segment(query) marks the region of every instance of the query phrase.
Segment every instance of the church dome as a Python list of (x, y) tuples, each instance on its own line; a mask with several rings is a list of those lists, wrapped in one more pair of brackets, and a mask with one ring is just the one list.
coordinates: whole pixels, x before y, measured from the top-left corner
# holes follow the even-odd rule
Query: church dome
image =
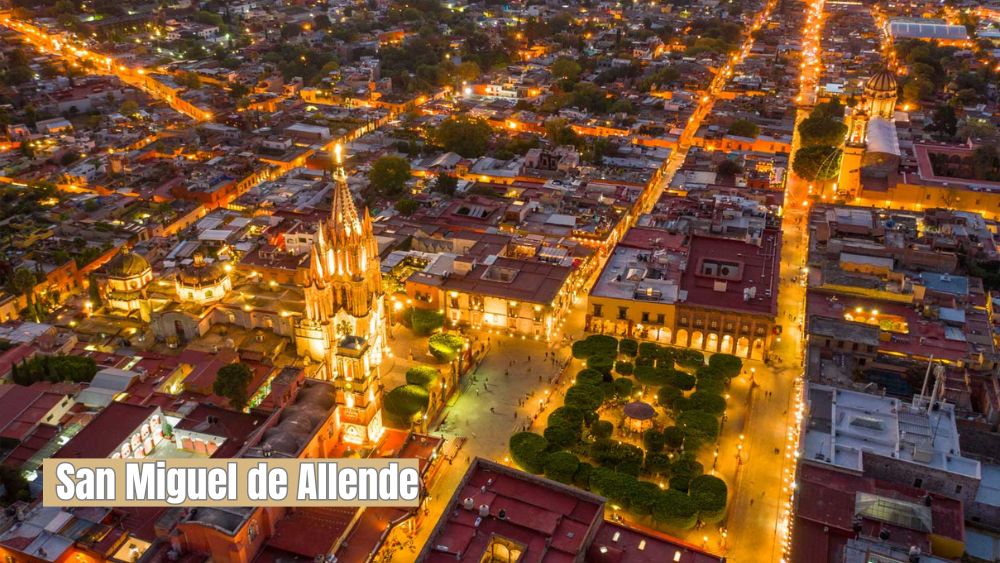
[(216, 285), (229, 275), (220, 264), (206, 262), (200, 253), (195, 253), (193, 264), (182, 269), (178, 276), (179, 281), (182, 286), (195, 288)]
[(870, 77), (865, 86), (866, 91), (873, 93), (890, 93), (895, 94), (897, 91), (897, 82), (893, 74), (888, 69), (884, 69)]
[(150, 269), (149, 263), (142, 255), (132, 252), (126, 248), (108, 262), (106, 269), (108, 276), (118, 278), (129, 278), (141, 276), (145, 272)]

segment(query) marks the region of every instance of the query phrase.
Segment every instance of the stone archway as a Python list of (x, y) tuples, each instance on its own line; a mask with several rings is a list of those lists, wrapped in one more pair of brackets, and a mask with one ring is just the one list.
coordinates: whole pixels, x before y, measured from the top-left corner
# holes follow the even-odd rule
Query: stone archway
[(704, 334), (700, 331), (694, 331), (691, 336), (691, 342), (689, 347), (700, 350), (704, 347)]
[(671, 342), (672, 332), (670, 328), (662, 327), (657, 329), (657, 333), (656, 342), (663, 344), (670, 344)]
[(706, 341), (704, 349), (709, 352), (716, 353), (719, 349), (719, 339), (718, 334), (714, 333), (709, 333), (706, 338)]
[(678, 330), (676, 336), (675, 345), (682, 347), (687, 347), (688, 343), (688, 331), (682, 328)]
[(763, 360), (764, 354), (764, 341), (760, 338), (756, 338), (753, 342), (753, 347), (751, 353), (751, 359), (758, 360)]
[(722, 338), (721, 343), (719, 348), (719, 352), (729, 354), (733, 354), (733, 339), (731, 335), (724, 335)]
[(748, 358), (750, 354), (750, 340), (746, 337), (741, 337), (737, 340), (736, 345), (735, 354), (740, 357)]

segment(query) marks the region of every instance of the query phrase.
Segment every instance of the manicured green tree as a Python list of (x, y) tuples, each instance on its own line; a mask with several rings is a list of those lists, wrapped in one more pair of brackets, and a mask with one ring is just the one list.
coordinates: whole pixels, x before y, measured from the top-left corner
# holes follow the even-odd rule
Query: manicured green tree
[(594, 369), (586, 368), (579, 371), (576, 376), (576, 384), (598, 385), (604, 381), (604, 374)]
[(580, 430), (575, 430), (571, 427), (563, 425), (550, 425), (542, 432), (545, 438), (553, 448), (561, 448), (559, 449), (571, 448), (579, 442), (580, 434)]
[(656, 359), (659, 357), (662, 347), (652, 342), (643, 342), (638, 345), (638, 353), (639, 357)]
[(386, 394), (383, 399), (383, 406), (389, 422), (403, 428), (407, 428), (426, 412), (429, 404), (429, 394), (426, 388), (420, 385), (407, 384), (397, 387)]
[(667, 409), (672, 410), (677, 410), (680, 404), (683, 402), (684, 398), (681, 391), (675, 387), (669, 386), (664, 386), (659, 389), (657, 393), (657, 398), (658, 404)]
[(646, 481), (636, 481), (635, 485), (629, 489), (629, 509), (632, 514), (642, 517), (650, 515), (661, 496), (662, 492), (656, 484)]
[(726, 380), (715, 372), (709, 372), (698, 375), (696, 387), (698, 391), (719, 395), (723, 394), (725, 390)]
[(658, 453), (662, 451), (665, 443), (663, 435), (660, 431), (654, 428), (650, 428), (644, 432), (642, 437), (645, 450), (647, 455), (654, 453)]
[(661, 475), (669, 473), (671, 464), (671, 460), (667, 454), (660, 452), (646, 455), (645, 462), (646, 470), (654, 474)]
[(589, 463), (581, 461), (575, 473), (574, 473), (572, 482), (574, 486), (582, 489), (589, 490), (591, 473), (593, 471), (594, 467)]
[(439, 380), (441, 375), (438, 369), (430, 366), (414, 366), (407, 370), (405, 376), (407, 384), (416, 385), (429, 389)]
[(586, 363), (587, 368), (598, 371), (605, 375), (605, 380), (610, 377), (614, 364), (614, 358), (610, 356), (600, 355), (595, 355), (587, 358)]
[(544, 475), (548, 478), (559, 482), (568, 484), (572, 483), (580, 464), (579, 460), (577, 456), (567, 451), (559, 451), (548, 455), (544, 465)]
[(596, 440), (606, 440), (611, 437), (615, 426), (609, 421), (599, 420), (590, 425), (590, 432), (592, 437)]
[(633, 475), (638, 475), (641, 469), (644, 456), (643, 450), (633, 445), (609, 440), (602, 440), (594, 443), (591, 447), (591, 458), (602, 467)]
[(578, 359), (585, 359), (595, 355), (607, 356), (613, 358), (617, 355), (618, 345), (618, 340), (612, 336), (606, 335), (591, 335), (585, 339), (574, 342), (572, 348), (573, 356)]
[(683, 391), (689, 391), (695, 387), (696, 380), (695, 376), (679, 370), (672, 370), (667, 383)]
[(248, 365), (241, 363), (231, 363), (220, 368), (213, 383), (213, 393), (229, 400), (229, 406), (235, 410), (241, 410), (246, 407), (249, 400), (249, 385), (253, 378), (253, 372)]
[(683, 367), (692, 368), (696, 368), (704, 365), (704, 354), (696, 350), (684, 349), (679, 351), (679, 352), (675, 359), (677, 363)]
[(630, 362), (626, 361), (616, 361), (615, 364), (615, 370), (618, 374), (623, 375), (631, 375), (634, 371), (634, 364)]
[(409, 321), (409, 325), (415, 336), (426, 336), (443, 327), (444, 319), (444, 315), (437, 310), (433, 310), (414, 308), (410, 308), (406, 313)]
[(703, 411), (717, 417), (726, 411), (726, 400), (720, 395), (699, 390), (691, 394), (685, 405), (685, 409)]
[(565, 396), (565, 405), (570, 406), (574, 406), (584, 411), (594, 411), (603, 403), (604, 397), (603, 391), (597, 386), (578, 383), (568, 389)]
[(635, 372), (635, 376), (639, 383), (645, 385), (660, 386), (669, 384), (673, 370), (671, 368), (644, 366), (639, 366)]
[(712, 368), (720, 373), (725, 378), (730, 379), (740, 374), (743, 364), (742, 360), (737, 356), (730, 354), (720, 354), (713, 354), (709, 359), (708, 365)]
[(715, 415), (702, 411), (694, 410), (686, 410), (679, 415), (677, 419), (677, 425), (683, 428), (692, 428), (704, 434), (708, 439), (713, 440), (718, 436), (719, 428), (719, 422)]
[(406, 183), (412, 177), (408, 160), (395, 156), (383, 156), (373, 163), (369, 176), (371, 185), (381, 193), (388, 196), (393, 196), (402, 193)]
[(728, 492), (727, 484), (721, 479), (712, 475), (700, 475), (691, 479), (689, 485), (689, 495), (699, 510), (699, 519), (707, 523), (717, 522), (723, 518), (726, 511)]
[(684, 430), (676, 426), (669, 426), (662, 431), (663, 435), (665, 447), (672, 450), (678, 450), (683, 444), (685, 436)]
[(548, 455), (546, 452), (549, 445), (547, 440), (543, 436), (530, 432), (520, 432), (511, 436), (509, 443), (509, 449), (513, 460), (524, 470), (536, 474), (543, 474)]
[(693, 500), (683, 493), (675, 490), (667, 490), (662, 493), (658, 501), (654, 506), (652, 514), (654, 521), (657, 525), (669, 530), (679, 531), (692, 529), (697, 521), (698, 510)]
[(634, 357), (638, 354), (639, 344), (635, 339), (627, 338), (619, 340), (618, 352), (622, 355), (630, 357)]
[(546, 422), (548, 426), (559, 425), (578, 430), (582, 428), (584, 421), (584, 411), (576, 407), (564, 405), (555, 409), (549, 416)]
[(437, 359), (442, 362), (450, 362), (457, 358), (461, 352), (465, 343), (465, 339), (458, 335), (447, 333), (439, 333), (431, 336), (428, 343), (428, 347), (431, 354)]
[(623, 377), (614, 380), (613, 384), (614, 396), (621, 398), (625, 398), (630, 396), (633, 389), (633, 383), (630, 379)]

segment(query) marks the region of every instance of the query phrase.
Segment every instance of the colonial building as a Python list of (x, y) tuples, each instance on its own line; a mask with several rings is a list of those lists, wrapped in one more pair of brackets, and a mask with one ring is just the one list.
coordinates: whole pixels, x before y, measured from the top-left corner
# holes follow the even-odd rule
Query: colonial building
[(141, 312), (144, 319), (148, 319), (148, 309), (142, 312), (142, 306), (146, 297), (146, 289), (153, 277), (151, 266), (141, 254), (131, 252), (128, 248), (124, 248), (121, 252), (108, 262), (98, 273), (98, 281), (99, 293), (106, 303), (109, 310), (115, 314), (128, 315), (137, 311)]
[(308, 282), (304, 288), (304, 313), (295, 326), (295, 343), (299, 355), (323, 364), (320, 376), (335, 383), (345, 442), (367, 444), (377, 441), (382, 433), (380, 367), (387, 341), (385, 307), (377, 244), (368, 212), (358, 213), (341, 168), (335, 186), (330, 218), (318, 225), (310, 253)]
[(897, 83), (891, 71), (882, 70), (871, 77), (865, 84), (862, 101), (847, 115), (848, 135), (843, 152), (838, 191), (849, 198), (855, 197), (859, 194), (863, 184), (873, 185), (894, 183), (900, 160), (900, 149), (894, 119), (897, 91)]

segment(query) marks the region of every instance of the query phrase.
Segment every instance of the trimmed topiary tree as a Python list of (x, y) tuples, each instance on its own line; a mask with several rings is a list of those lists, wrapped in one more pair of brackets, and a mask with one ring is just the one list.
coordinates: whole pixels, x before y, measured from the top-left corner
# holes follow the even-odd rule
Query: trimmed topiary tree
[(618, 352), (622, 355), (630, 357), (634, 357), (638, 354), (639, 344), (635, 339), (625, 338), (619, 341), (619, 345)]
[(428, 343), (430, 353), (437, 359), (442, 362), (450, 362), (456, 359), (461, 352), (465, 344), (465, 339), (458, 335), (447, 333), (439, 333), (431, 336)]
[(670, 410), (677, 410), (679, 406), (683, 403), (685, 399), (679, 389), (671, 386), (662, 386), (657, 393), (657, 400), (659, 405)]
[(593, 471), (594, 467), (589, 463), (581, 461), (579, 464), (577, 469), (573, 476), (573, 485), (584, 490), (589, 490), (591, 473)]
[(591, 447), (591, 458), (602, 467), (633, 475), (638, 475), (641, 469), (644, 456), (643, 450), (630, 444), (620, 443), (610, 440), (603, 440), (594, 443)]
[(549, 443), (543, 436), (530, 432), (520, 432), (511, 436), (509, 443), (509, 449), (513, 460), (524, 470), (536, 474), (542, 474), (548, 456), (546, 452)]
[(694, 410), (686, 410), (677, 417), (677, 425), (683, 428), (691, 428), (705, 435), (709, 440), (713, 440), (718, 436), (719, 428), (719, 422), (715, 415), (702, 411)]
[(408, 384), (397, 387), (386, 394), (383, 400), (384, 410), (389, 421), (407, 429), (420, 415), (426, 412), (429, 402), (429, 393), (425, 387), (418, 385)]
[(598, 355), (587, 357), (586, 364), (587, 368), (590, 369), (595, 370), (605, 375), (605, 381), (611, 374), (615, 361), (612, 356)]
[(594, 369), (586, 368), (579, 371), (576, 376), (576, 384), (581, 384), (598, 385), (604, 381), (604, 374)]
[(664, 444), (666, 448), (673, 450), (679, 449), (683, 444), (685, 437), (684, 430), (676, 426), (669, 426), (663, 430)]
[(632, 380), (624, 377), (614, 379), (613, 385), (614, 395), (619, 398), (624, 398), (629, 397), (634, 387)]
[(598, 420), (591, 425), (590, 430), (591, 436), (596, 440), (606, 440), (611, 437), (615, 426), (610, 421)]
[(693, 500), (684, 493), (674, 490), (665, 490), (661, 495), (658, 501), (654, 506), (652, 514), (654, 522), (658, 525), (669, 530), (688, 530), (694, 527), (697, 521), (698, 510)]
[(416, 336), (426, 336), (443, 327), (444, 321), (444, 315), (438, 311), (434, 310), (415, 308), (410, 308), (406, 314), (410, 328)]
[(407, 384), (420, 386), (428, 389), (439, 380), (441, 374), (438, 369), (430, 366), (414, 366), (407, 370), (405, 375)]
[(583, 411), (595, 411), (603, 403), (604, 397), (603, 391), (597, 386), (578, 383), (568, 389), (565, 396), (565, 405), (576, 407)]
[(617, 355), (618, 345), (618, 340), (612, 336), (604, 335), (591, 335), (585, 339), (574, 342), (572, 348), (572, 353), (575, 358), (580, 359), (585, 359), (595, 355), (607, 356), (613, 358)]
[(703, 474), (692, 478), (688, 486), (689, 495), (699, 511), (699, 519), (707, 523), (717, 522), (723, 518), (726, 511), (728, 491), (726, 483), (718, 477)]
[(615, 370), (618, 374), (623, 375), (631, 375), (634, 371), (634, 364), (630, 362), (626, 361), (616, 361), (615, 364)]
[(567, 451), (559, 451), (548, 455), (544, 465), (544, 475), (548, 478), (563, 483), (568, 484), (572, 483), (575, 475), (580, 465), (579, 459), (573, 454)]
[(667, 454), (660, 452), (646, 455), (645, 464), (646, 471), (658, 475), (663, 475), (669, 473), (671, 464), (671, 460)]
[(688, 391), (694, 388), (696, 383), (696, 377), (683, 371), (673, 370), (669, 373), (668, 384), (673, 386), (683, 391)]
[(579, 430), (582, 428), (584, 420), (584, 412), (576, 407), (563, 405), (554, 410), (549, 416), (547, 420), (547, 426), (565, 426), (569, 428)]
[(678, 351), (677, 355), (675, 359), (678, 364), (684, 367), (692, 368), (696, 368), (704, 365), (704, 355), (701, 351), (687, 349), (683, 349)]
[(724, 377), (729, 379), (739, 375), (742, 370), (743, 362), (739, 357), (731, 354), (726, 354), (718, 353), (711, 356), (708, 363), (709, 367), (719, 372)]
[(665, 444), (662, 432), (654, 428), (650, 428), (644, 432), (642, 438), (644, 447), (647, 455), (654, 453), (658, 453), (662, 451)]
[(706, 412), (715, 416), (719, 416), (726, 411), (726, 400), (720, 395), (700, 390), (691, 393), (683, 408), (691, 410), (698, 410)]
[(545, 439), (555, 448), (565, 449), (570, 448), (579, 442), (580, 434), (580, 430), (574, 430), (572, 427), (563, 425), (549, 425), (543, 432)]

